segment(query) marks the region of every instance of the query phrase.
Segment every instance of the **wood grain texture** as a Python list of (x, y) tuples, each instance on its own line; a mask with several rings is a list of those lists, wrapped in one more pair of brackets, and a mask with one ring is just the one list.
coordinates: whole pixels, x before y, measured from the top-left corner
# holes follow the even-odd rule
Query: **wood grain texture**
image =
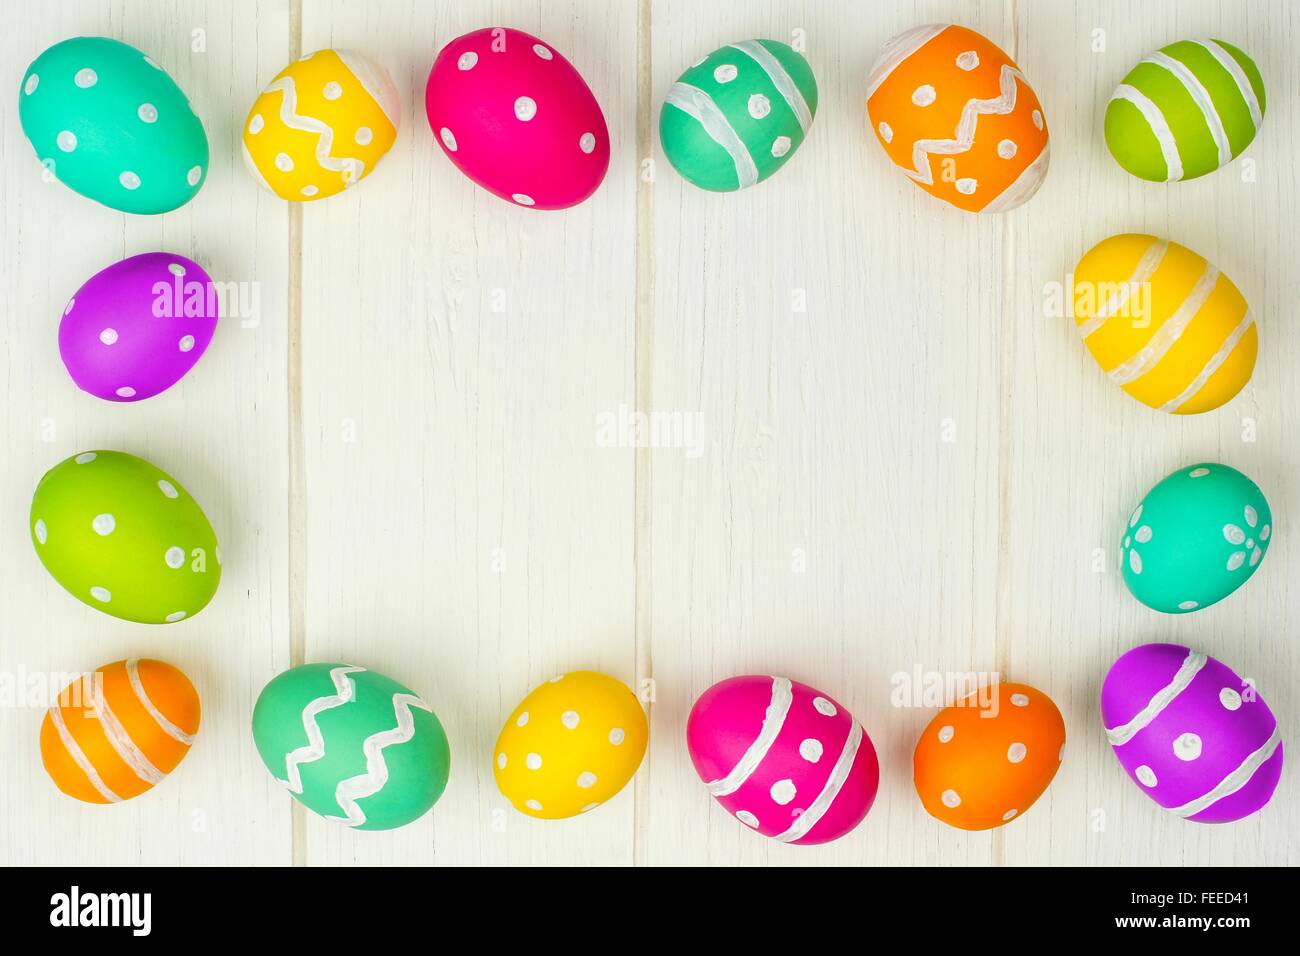
[[(1300, 292), (1295, 262), (1300, 66), (1290, 54), (1300, 16), (1285, 0), (1253, 3), (983, 0), (906, 3), (800, 0), (707, 4), (682, 0), (418, 0), (92, 4), (32, 6), (0, 40), (1, 71), (15, 90), (25, 64), (53, 41), (85, 32), (116, 36), (149, 51), (191, 96), (213, 143), (211, 177), (195, 202), (163, 218), (125, 218), (42, 181), (10, 97), (0, 96), (0, 337), (7, 453), (0, 465), (0, 674), (73, 671), (132, 654), (164, 657), (194, 676), (206, 706), (201, 742), (174, 776), (143, 799), (105, 811), (54, 794), (35, 751), (41, 709), (0, 707), (0, 863), (613, 864), (1293, 864), (1300, 862), (1300, 800), (1291, 766), (1266, 812), (1234, 826), (1196, 826), (1161, 813), (1119, 770), (1096, 714), (1100, 681), (1117, 654), (1148, 639), (1194, 643), (1258, 682), (1290, 741), (1297, 740), (1300, 594), (1288, 521), (1300, 493), (1300, 334), (1289, 313)], [(1017, 59), (1042, 99), (1053, 139), (1052, 172), (1033, 201), (1003, 217), (964, 216), (921, 192), (890, 166), (865, 127), (865, 75), (888, 37), (923, 22), (960, 22), (985, 34)], [(1252, 384), (1223, 410), (1185, 420), (1149, 411), (1103, 377), (1063, 316), (1048, 314), (1044, 299), (1091, 244), (1119, 231), (1156, 232), (1199, 250), (1239, 284), (1260, 323), (1261, 353)], [(85, 447), (116, 447), (152, 458), (191, 485), (222, 538), (226, 575), (216, 602), (194, 621), (159, 630), (118, 622), (78, 605), (51, 582), (25, 541), (29, 493), (46, 467)], [(260, 765), (247, 726), (256, 692), (292, 660), (357, 662), (403, 681), (432, 703), (452, 739), (452, 783), (432, 814), (396, 834), (348, 832), (297, 810)], [(423, 112), (423, 85), (437, 50), (460, 33), (496, 23), (539, 34), (573, 61), (603, 105), (614, 148), (608, 178), (590, 202), (560, 214), (503, 204), (459, 175), (436, 146)], [(862, 827), (830, 847), (790, 847), (756, 838), (712, 803), (689, 765), (683, 729), (692, 700), (713, 682), (738, 673), (782, 673), (835, 695), (863, 722), (881, 757), (881, 794)], [(74, 390), (56, 355), (58, 309), (82, 280), (112, 260), (158, 247), (190, 255), (219, 277), (259, 283), (260, 323), (224, 322), (209, 353), (179, 388), (136, 407), (110, 407)], [(926, 816), (911, 786), (911, 749), (934, 708), (899, 704), (916, 675), (996, 671), (1049, 692), (1067, 719), (1066, 762), (1046, 795), (1022, 818), (994, 833), (962, 834)], [(352, 49), (386, 66), (403, 96), (398, 144), (360, 188), (291, 213), (238, 167), (240, 124), (255, 94), (291, 57), (328, 46)], [(657, 143), (659, 105), (676, 75), (716, 46), (759, 36), (802, 45), (820, 84), (820, 108), (807, 143), (779, 176), (739, 195), (702, 193), (673, 172)], [(1200, 180), (1164, 188), (1129, 178), (1106, 153), (1100, 126), (1109, 93), (1140, 56), (1177, 38), (1223, 36), (1254, 55), (1269, 85), (1268, 115), (1247, 159)], [(633, 788), (575, 822), (534, 821), (512, 811), (492, 783), (491, 747), (509, 709), (541, 680), (576, 667), (603, 670), (638, 687), (650, 703), (652, 745)], [(1251, 474), (1269, 495), (1279, 533), (1266, 562), (1245, 590), (1214, 608), (1174, 619), (1146, 610), (1125, 592), (1116, 564), (1118, 528), (1148, 486), (1195, 459), (1219, 459)], [(648, 447), (606, 447), (597, 426), (623, 408), (656, 414), (667, 429)], [(205, 29), (206, 53), (191, 52), (191, 30)]]

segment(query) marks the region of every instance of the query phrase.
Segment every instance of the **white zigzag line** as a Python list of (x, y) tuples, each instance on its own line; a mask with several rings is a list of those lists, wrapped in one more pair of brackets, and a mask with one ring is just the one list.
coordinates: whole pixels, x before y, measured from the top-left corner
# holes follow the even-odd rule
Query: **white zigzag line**
[(914, 170), (904, 170), (908, 176), (925, 185), (933, 185), (934, 181), (928, 158), (929, 154), (954, 155), (969, 151), (974, 141), (979, 115), (1003, 115), (1011, 113), (1015, 107), (1017, 96), (1016, 80), (1027, 83), (1023, 75), (1016, 68), (1003, 64), (999, 80), (1000, 94), (997, 98), (982, 100), (972, 98), (966, 104), (952, 139), (932, 140), (918, 140), (913, 147)]
[(324, 169), (340, 173), (349, 185), (358, 182), (364, 174), (365, 163), (355, 158), (336, 159), (331, 156), (334, 134), (332, 128), (316, 118), (298, 114), (296, 102), (296, 87), (292, 77), (282, 77), (272, 82), (267, 88), (267, 92), (277, 90), (282, 92), (282, 102), (280, 110), (280, 118), (283, 123), (293, 129), (317, 134), (319, 138), (315, 150), (315, 157), (319, 165)]
[(431, 713), (433, 709), (414, 694), (394, 694), (392, 700), (397, 723), (395, 728), (375, 733), (365, 739), (363, 749), (366, 759), (366, 773), (345, 779), (337, 785), (335, 795), (338, 804), (345, 814), (345, 818), (338, 818), (348, 826), (355, 827), (364, 824), (367, 818), (358, 805), (357, 800), (371, 796), (381, 791), (388, 781), (389, 771), (382, 752), (385, 748), (410, 741), (415, 733), (412, 706)]
[(355, 685), (347, 675), (353, 673), (364, 672), (365, 668), (357, 666), (341, 666), (330, 670), (330, 677), (337, 691), (336, 695), (328, 695), (315, 698), (303, 709), (301, 718), (310, 744), (291, 751), (285, 758), (287, 778), (286, 785), (291, 792), (301, 794), (303, 789), (299, 765), (321, 759), (325, 753), (325, 745), (322, 733), (316, 720), (317, 715), (327, 710), (342, 706), (352, 701), (355, 696)]

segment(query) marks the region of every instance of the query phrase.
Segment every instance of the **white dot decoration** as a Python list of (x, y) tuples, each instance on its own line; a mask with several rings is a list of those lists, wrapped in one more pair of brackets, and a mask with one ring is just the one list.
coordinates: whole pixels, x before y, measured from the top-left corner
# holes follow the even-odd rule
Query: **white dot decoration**
[(595, 785), (597, 778), (595, 774), (589, 771), (585, 771), (579, 775), (576, 782), (579, 788), (587, 789)]
[(529, 720), (529, 713), (525, 711), (518, 716), (515, 724), (519, 727), (526, 726)]
[(167, 265), (168, 272), (174, 276), (181, 277), (186, 276), (186, 270), (184, 266), (177, 262), (172, 262)]
[(935, 89), (932, 85), (924, 84), (916, 89), (913, 93), (911, 99), (915, 106), (926, 107), (933, 104), (937, 97)]
[(817, 763), (823, 755), (824, 751), (823, 743), (813, 737), (802, 740), (799, 746), (799, 754), (805, 760), (811, 763)]
[(610, 730), (608, 738), (611, 745), (618, 746), (624, 742), (625, 738), (625, 731), (621, 728), (616, 727)]
[(1129, 526), (1131, 528), (1135, 527), (1140, 519), (1143, 509), (1142, 505), (1139, 505), (1130, 517)]
[(773, 801), (782, 806), (787, 805), (796, 797), (796, 787), (791, 779), (786, 778), (777, 781), (770, 787), (770, 795)]
[(1267, 541), (1271, 533), (1271, 525), (1265, 524), (1262, 528), (1259, 535), (1259, 540), (1262, 542)]
[(1142, 560), (1138, 551), (1134, 550), (1130, 550), (1128, 557), (1129, 565), (1134, 574), (1141, 575), (1143, 567)]
[(126, 190), (135, 190), (140, 186), (141, 181), (138, 175), (131, 171), (123, 171), (118, 178), (120, 183)]
[(265, 123), (263, 116), (259, 113), (252, 116), (249, 122), (248, 129), (248, 133), (255, 135), (259, 133), (263, 130)]
[(71, 313), (75, 305), (75, 297), (70, 299), (63, 313), (65, 316)]
[(66, 153), (70, 153), (76, 148), (78, 141), (75, 134), (67, 130), (63, 130), (56, 136), (56, 144), (58, 149)]
[(741, 822), (752, 829), (756, 829), (760, 826), (757, 817), (751, 812), (743, 809), (736, 812), (735, 816)]
[(978, 185), (977, 180), (967, 177), (956, 179), (955, 186), (956, 190), (964, 195), (972, 195), (976, 190)]
[(837, 710), (834, 704), (824, 697), (816, 696), (813, 701), (814, 708), (821, 714), (825, 716), (832, 717), (837, 714)]
[(1234, 524), (1229, 523), (1223, 527), (1222, 531), (1224, 539), (1229, 543), (1235, 545), (1240, 545), (1245, 541), (1246, 536), (1243, 530)]
[(96, 452), (86, 452), (77, 455), (74, 460), (76, 464), (85, 464), (96, 460), (97, 456)]
[(771, 104), (769, 98), (762, 94), (753, 94), (748, 98), (747, 108), (750, 116), (756, 120), (765, 118), (771, 113)]
[(937, 734), (938, 740), (942, 743), (947, 743), (951, 741), (955, 734), (955, 728), (950, 725), (946, 725), (941, 727)]
[(946, 806), (950, 808), (955, 808), (961, 804), (961, 798), (953, 789), (947, 789), (941, 795), (941, 802)]
[(331, 81), (324, 86), (322, 93), (325, 99), (332, 101), (339, 99), (342, 95), (342, 87), (337, 81)]
[(83, 68), (76, 73), (74, 77), (74, 82), (77, 87), (84, 89), (92, 87), (97, 83), (98, 77), (95, 71), (89, 68)]
[(43, 545), (47, 542), (48, 533), (45, 523), (42, 519), (38, 519), (35, 523), (34, 528), (34, 534), (39, 543)]
[(440, 139), (445, 147), (452, 152), (456, 152), (458, 148), (456, 138), (450, 129), (446, 127), (442, 127), (439, 132)]
[(184, 619), (187, 615), (187, 612), (183, 611), (177, 611), (166, 615), (165, 620), (168, 623), (174, 623)]
[(1229, 711), (1236, 711), (1242, 706), (1242, 699), (1240, 693), (1233, 688), (1229, 687), (1223, 687), (1219, 694), (1219, 699), (1222, 706)]
[(354, 134), (354, 141), (359, 145), (365, 146), (370, 144), (373, 140), (373, 130), (365, 125), (357, 129)]
[(1227, 571), (1234, 571), (1238, 569), (1244, 564), (1246, 557), (1246, 552), (1242, 551), (1237, 551), (1230, 555), (1226, 564)]
[(534, 99), (527, 96), (520, 96), (515, 100), (514, 107), (514, 112), (518, 120), (525, 122), (530, 121), (537, 115), (537, 105)]
[(1027, 706), (1029, 702), (1027, 695), (1021, 693), (1011, 694), (1010, 701), (1014, 706), (1021, 707)]
[(1023, 761), (1027, 754), (1027, 749), (1026, 745), (1020, 742), (1014, 742), (1009, 747), (1007, 753), (1007, 758), (1010, 763), (1019, 763)]
[(1039, 110), (1035, 109), (1031, 115), (1032, 122), (1037, 129), (1042, 130), (1044, 126), (1043, 116)]
[(969, 72), (975, 69), (979, 66), (980, 62), (978, 55), (975, 51), (965, 51), (957, 56), (956, 60), (956, 64), (961, 70)]
[(294, 163), (292, 158), (284, 152), (279, 152), (274, 159), (274, 164), (276, 168), (283, 172), (288, 172), (294, 170)]
[(497, 757), (497, 761), (496, 761), (498, 769), (505, 769), (507, 762), (507, 757), (505, 753), (500, 753)]
[(1198, 607), (1199, 603), (1194, 600), (1184, 600), (1177, 605), (1180, 610), (1192, 610)]
[(575, 711), (569, 710), (562, 713), (561, 720), (562, 725), (568, 729), (572, 730), (578, 727), (580, 722), (580, 715)]
[(732, 64), (722, 64), (715, 68), (713, 72), (713, 76), (716, 82), (724, 84), (728, 83), (736, 79), (738, 72), (737, 67)]
[(199, 182), (202, 176), (202, 168), (196, 165), (187, 172), (186, 179), (189, 186), (196, 186)]
[(24, 85), (24, 91), (26, 95), (30, 95), (36, 91), (39, 83), (39, 75), (32, 73), (34, 74), (29, 75)]
[(1135, 540), (1139, 543), (1147, 543), (1151, 541), (1153, 536), (1153, 529), (1148, 525), (1144, 525), (1137, 530), (1134, 536)]
[(782, 135), (777, 137), (774, 141), (771, 150), (772, 156), (778, 158), (786, 155), (790, 150), (792, 143), (790, 137)]
[(152, 124), (156, 122), (158, 117), (158, 111), (151, 103), (142, 103), (137, 110), (137, 115), (141, 121), (147, 124)]
[(881, 121), (878, 126), (878, 132), (882, 140), (887, 144), (892, 143), (894, 132), (891, 126), (888, 123)]
[(579, 143), (579, 147), (582, 152), (586, 154), (591, 154), (594, 150), (596, 146), (596, 138), (594, 134), (590, 132), (586, 132), (580, 138)]
[(90, 588), (90, 595), (102, 603), (109, 603), (111, 600), (111, 593), (105, 588), (98, 586), (94, 586)]
[(529, 799), (525, 801), (525, 806), (529, 809), (539, 813), (543, 808), (541, 803), (535, 799)]
[(528, 194), (516, 193), (512, 194), (512, 199), (518, 204), (526, 206), (532, 206), (536, 203)]
[(114, 344), (118, 341), (118, 334), (116, 330), (112, 328), (104, 328), (99, 335), (99, 339), (105, 346), (110, 346)]
[(302, 187), (300, 191), (303, 196), (310, 198), (316, 196), (319, 192), (318, 187), (313, 184), (309, 184)]
[(999, 142), (997, 149), (999, 157), (1006, 159), (1014, 158), (1018, 150), (1016, 143), (1009, 139), (1004, 139)]
[(543, 762), (541, 756), (534, 752), (526, 755), (525, 764), (528, 769), (536, 771), (541, 768)]
[(1135, 774), (1138, 780), (1145, 786), (1149, 788), (1157, 786), (1158, 781), (1156, 775), (1150, 766), (1144, 764), (1136, 768)]
[(96, 534), (102, 537), (111, 534), (115, 529), (115, 517), (110, 513), (103, 513), (96, 516), (92, 521), (92, 527)]
[(553, 54), (551, 50), (542, 44), (538, 43), (533, 45), (533, 52), (541, 59), (549, 61), (553, 59)]
[(1010, 809), (1003, 814), (1002, 818), (1004, 822), (1009, 821), (1014, 818), (1017, 814), (1019, 810), (1012, 808), (1014, 809)]
[(177, 490), (171, 482), (165, 479), (160, 479), (157, 485), (166, 498), (175, 499), (179, 496)]
[(1262, 557), (1262, 551), (1257, 547), (1252, 550), (1249, 561), (1249, 565), (1253, 568), (1258, 564)]
[(1181, 735), (1173, 741), (1173, 750), (1178, 759), (1185, 761), (1195, 761), (1202, 753), (1202, 741), (1198, 735), (1188, 732)]
[(183, 549), (178, 546), (172, 546), (165, 552), (164, 559), (168, 567), (174, 569), (178, 569), (183, 565), (185, 558), (185, 553)]
[(461, 54), (457, 61), (458, 70), (465, 71), (471, 70), (478, 62), (478, 56), (476, 52), (469, 51)]
[(136, 390), (130, 386), (121, 386), (116, 391), (116, 395), (122, 398), (133, 398), (136, 394)]
[(1204, 467), (1198, 467), (1189, 472), (1189, 477), (1194, 478), (1198, 478), (1206, 476), (1209, 474), (1209, 469)]

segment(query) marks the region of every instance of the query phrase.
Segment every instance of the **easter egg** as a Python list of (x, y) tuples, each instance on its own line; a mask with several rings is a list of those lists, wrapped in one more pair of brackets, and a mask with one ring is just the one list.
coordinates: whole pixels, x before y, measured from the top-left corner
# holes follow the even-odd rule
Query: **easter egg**
[(868, 82), (867, 109), (871, 127), (890, 160), (925, 191), (961, 209), (973, 212), (1002, 212), (1019, 206), (1034, 195), (1046, 176), (1049, 162), (1049, 138), (1039, 98), (1015, 63), (997, 46), (977, 32), (955, 25), (928, 25), (907, 31), (890, 40), (871, 71)]
[(879, 781), (879, 765), (872, 742), (861, 726), (842, 705), (813, 687), (781, 677), (739, 676), (715, 684), (697, 699), (688, 716), (686, 732), (688, 750), (696, 771), (718, 803), (745, 826), (777, 841), (802, 845), (827, 843), (845, 835), (860, 823), (872, 805)]
[(154, 624), (174, 623), (200, 612), (215, 594), (221, 575), (220, 554), (215, 533), (199, 505), (175, 478), (143, 459), (119, 451), (81, 452), (50, 469), (37, 485), (30, 512), (30, 532), (38, 557), (57, 582), (83, 603), (123, 620)]
[(219, 305), (210, 277), (198, 264), (182, 256), (159, 252), (137, 255), (108, 266), (83, 284), (64, 308), (59, 328), (59, 351), (65, 366), (79, 388), (104, 400), (130, 403), (146, 399), (171, 387), (191, 369), (206, 350), (216, 327)]
[(1228, 596), (1252, 576), (1272, 542), (1272, 513), (1262, 491), (1250, 478), (1227, 465), (1205, 462), (1181, 468), (1155, 485), (1133, 511), (1122, 534), (1121, 557), (1123, 580), (1134, 597), (1150, 608), (1170, 614), (1185, 613), (1210, 606)]
[(252, 719), (252, 732), (258, 752), (273, 777), (284, 784), (297, 801), (324, 818), (361, 830), (385, 830), (404, 826), (425, 814), (440, 797), (448, 781), (450, 756), (447, 738), (431, 707), (417, 695), (394, 680), (359, 666), (318, 662), (289, 669), (272, 679), (257, 698)]
[(485, 28), (462, 36), (443, 46), (430, 72), (426, 87), (426, 114), (435, 138), (449, 160), (471, 180), (502, 199), (524, 207), (551, 210), (574, 206), (593, 194), (605, 176), (610, 156), (609, 134), (601, 108), (583, 77), (554, 47), (522, 31), (506, 28)]
[(494, 752), (494, 774), (500, 792), (523, 814), (544, 819), (568, 818), (591, 810), (615, 795), (632, 779), (644, 756), (648, 737), (648, 723), (639, 701), (626, 685), (604, 674), (577, 670), (557, 677), (530, 692), (513, 711), (499, 735)]
[(671, 87), (660, 113), (660, 140), (669, 162), (690, 183), (710, 191), (735, 191), (767, 179), (790, 160), (805, 139), (818, 107), (818, 90), (813, 71), (804, 56), (785, 43), (767, 39), (741, 41), (716, 50), (685, 71)]
[(388, 152), (396, 139), (400, 118), (400, 103), (397, 91), (385, 69), (358, 54), (344, 50), (324, 49), (303, 57), (281, 71), (254, 102), (244, 123), (242, 140), (245, 163), (255, 178), (275, 195), (290, 201), (312, 201), (332, 196), (360, 182)]
[(42, 761), (49, 776), (62, 792), (87, 803), (116, 803), (139, 796), (155, 786), (178, 766), (189, 750), (199, 729), (201, 711), (198, 693), (184, 673), (169, 664), (149, 659), (128, 659), (103, 666), (65, 686), (45, 716), (39, 737)]
[(1049, 786), (1064, 756), (1065, 723), (1053, 701), (1045, 694), (1025, 684), (999, 682), (989, 685), (939, 712), (922, 733), (914, 752), (914, 784), (925, 810), (936, 819), (962, 830), (984, 830), (999, 827), (1024, 814)]
[(157, 214), (176, 209), (194, 197), (204, 181), (210, 158), (205, 131), (184, 93), (159, 65), (134, 47), (103, 37), (76, 37), (53, 45), (32, 62), (23, 76), (19, 97), (19, 113), (23, 130), (47, 170), (71, 189), (112, 209), (135, 214)]
[(1197, 178), (1225, 165), (1249, 147), (1262, 121), (1266, 103), (1263, 79), (1254, 61), (1241, 50), (1223, 40), (1207, 39), (1175, 42), (1144, 58), (1126, 75), (1107, 104), (1104, 127), (1107, 146), (1118, 163), (1131, 174), (1146, 180), (1162, 182)]
[(1079, 335), (1104, 372), (1132, 396), (1150, 407), (1176, 414), (1194, 414), (1215, 409), (1233, 398), (1251, 378), (1258, 350), (1257, 330), (1245, 299), (1233, 282), (1205, 259), (1181, 245), (1148, 235), (1122, 234), (1104, 240), (1088, 251), (1075, 268), (1072, 307)]
[(1251, 683), (1218, 660), (1180, 645), (1155, 643), (1139, 646), (1122, 655), (1109, 669), (1101, 688), (1101, 713), (1108, 740), (1124, 769), (1146, 795), (1173, 814), (1196, 822), (1221, 823), (1239, 820), (1261, 809), (1271, 798), (1282, 774), (1283, 754), (1279, 723)]

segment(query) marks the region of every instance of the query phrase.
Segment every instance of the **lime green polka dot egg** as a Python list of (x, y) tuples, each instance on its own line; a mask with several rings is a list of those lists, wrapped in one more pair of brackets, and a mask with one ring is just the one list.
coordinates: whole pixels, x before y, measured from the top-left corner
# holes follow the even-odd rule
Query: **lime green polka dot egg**
[(55, 44), (40, 55), (24, 73), (19, 90), (19, 113), (23, 130), (48, 172), (73, 190), (112, 209), (135, 214), (160, 214), (187, 203), (201, 188), (210, 160), (205, 130), (182, 90), (159, 65), (135, 47), (104, 37), (77, 37)]
[(1273, 515), (1262, 491), (1248, 476), (1220, 463), (1200, 463), (1177, 470), (1152, 488), (1132, 513), (1122, 534), (1122, 576), (1131, 593), (1146, 606), (1169, 614), (1189, 613), (1215, 604), (1242, 586), (1258, 569), (1273, 539)]
[(40, 561), (60, 585), (84, 603), (119, 619), (151, 624), (174, 623), (193, 616), (210, 603), (221, 578), (221, 557), (215, 533), (200, 506), (176, 479), (143, 459), (119, 451), (83, 451), (53, 467), (40, 481), (33, 497), (30, 515), (30, 535)]

